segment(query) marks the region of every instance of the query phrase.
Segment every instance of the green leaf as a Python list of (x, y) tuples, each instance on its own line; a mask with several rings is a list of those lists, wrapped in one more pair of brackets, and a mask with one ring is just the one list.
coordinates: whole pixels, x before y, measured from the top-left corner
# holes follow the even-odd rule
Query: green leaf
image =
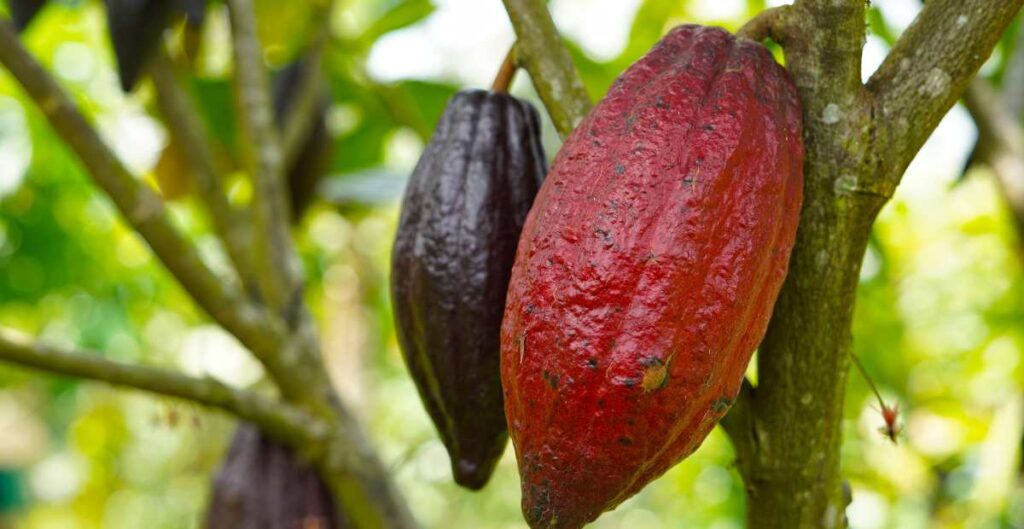
[(388, 134), (395, 128), (395, 124), (383, 113), (367, 113), (356, 128), (350, 133), (337, 140), (338, 146), (333, 151), (335, 155), (331, 165), (332, 170), (345, 172), (357, 169), (362, 169), (379, 165), (384, 160), (384, 148)]
[(592, 98), (599, 99), (603, 97), (620, 73), (619, 61), (607, 62), (597, 62), (590, 58), (575, 41), (565, 38), (565, 43), (579, 71), (581, 79)]
[(200, 78), (192, 78), (191, 87), (202, 116), (213, 139), (228, 150), (235, 149), (237, 135), (233, 89), (230, 82), (226, 79)]
[(435, 7), (431, 0), (405, 0), (388, 10), (373, 22), (360, 37), (368, 45), (387, 33), (410, 26), (424, 19), (434, 12)]
[(650, 49), (664, 34), (668, 26), (678, 22), (693, 21), (686, 7), (686, 3), (675, 0), (645, 0), (636, 12), (631, 28), (627, 46), (615, 62), (623, 66), (630, 64), (635, 61)]
[(881, 11), (876, 7), (871, 7), (868, 11), (867, 15), (870, 33), (880, 38), (890, 46), (894, 44), (897, 38), (885, 19)]
[(405, 111), (405, 118), (410, 122), (402, 124), (412, 127), (425, 141), (429, 139), (449, 100), (457, 92), (457, 87), (450, 84), (418, 80), (405, 80), (399, 82), (391, 87), (391, 101), (401, 101), (400, 108)]

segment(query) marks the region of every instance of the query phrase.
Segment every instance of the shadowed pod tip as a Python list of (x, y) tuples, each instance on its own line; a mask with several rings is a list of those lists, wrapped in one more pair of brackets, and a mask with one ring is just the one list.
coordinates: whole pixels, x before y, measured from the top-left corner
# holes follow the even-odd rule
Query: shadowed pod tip
[(482, 462), (463, 457), (452, 457), (452, 469), (455, 481), (460, 486), (470, 490), (476, 491), (482, 489), (490, 479), (497, 461), (486, 461)]

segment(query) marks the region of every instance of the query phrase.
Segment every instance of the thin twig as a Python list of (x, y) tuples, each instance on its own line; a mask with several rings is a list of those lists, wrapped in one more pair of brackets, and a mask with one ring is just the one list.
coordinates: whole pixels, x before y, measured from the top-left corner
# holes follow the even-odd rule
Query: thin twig
[(517, 51), (520, 63), (528, 72), (556, 128), (563, 137), (567, 136), (586, 115), (592, 107), (592, 103), (580, 78), (569, 52), (558, 33), (544, 0), (503, 0), (507, 11), (518, 38)]
[(302, 58), (303, 65), (297, 87), (283, 124), (282, 145), (285, 168), (292, 167), (302, 148), (312, 131), (320, 105), (321, 91), (323, 87), (323, 78), (322, 65), (325, 48), (330, 39), (330, 11), (334, 1), (327, 1), (318, 4), (313, 17), (317, 27), (316, 34), (313, 38), (306, 56)]
[(228, 202), (222, 179), (216, 169), (208, 135), (194, 102), (181, 86), (175, 73), (173, 63), (165, 53), (160, 53), (151, 63), (150, 72), (156, 91), (156, 102), (173, 138), (181, 145), (195, 181), (198, 194), (208, 211), (215, 231), (224, 245), (226, 251), (248, 292), (257, 293), (255, 274), (249, 250), (251, 228), (242, 219), (242, 215)]
[(504, 93), (508, 92), (512, 81), (518, 69), (515, 45), (513, 43), (502, 62), (497, 74), (492, 84), (491, 90), (495, 92)]
[(101, 358), (98, 352), (74, 351), (38, 343), (5, 329), (0, 329), (0, 360), (10, 363), (59, 375), (87, 379), (182, 399), (206, 406), (221, 409), (259, 426), (275, 437), (287, 439), (299, 439), (318, 424), (312, 418), (296, 408), (249, 391), (232, 388), (211, 378), (194, 378), (167, 369), (116, 362)]
[(867, 383), (879, 403), (880, 409), (884, 409), (888, 408), (873, 380), (861, 362), (858, 356), (851, 351), (849, 354), (851, 359), (863, 378)]
[(271, 307), (285, 315), (301, 295), (302, 272), (289, 230), (290, 218), (282, 180), (283, 154), (274, 119), (261, 46), (258, 39), (254, 9), (252, 0), (229, 0), (236, 78), (236, 87), (246, 140), (245, 153), (253, 181), (254, 195), (253, 203), (255, 226), (253, 247), (260, 272), (258, 279), (263, 293)]

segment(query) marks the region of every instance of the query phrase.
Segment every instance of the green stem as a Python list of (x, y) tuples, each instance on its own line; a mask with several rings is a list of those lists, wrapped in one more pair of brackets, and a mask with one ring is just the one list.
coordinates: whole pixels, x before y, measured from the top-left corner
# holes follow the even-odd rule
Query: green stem
[(176, 74), (173, 61), (162, 51), (153, 61), (149, 71), (156, 91), (156, 101), (162, 117), (175, 141), (179, 143), (189, 165), (199, 198), (208, 211), (213, 226), (247, 292), (256, 294), (255, 275), (248, 250), (251, 231), (239, 212), (235, 210), (228, 201), (222, 180), (216, 169), (208, 135), (194, 102), (182, 87)]
[(296, 321), (296, 315), (289, 314), (290, 307), (301, 306), (302, 272), (290, 233), (290, 216), (282, 180), (284, 155), (274, 120), (266, 70), (264, 66), (262, 49), (258, 39), (253, 0), (229, 0), (229, 4), (236, 76), (236, 88), (245, 139), (245, 152), (248, 168), (253, 179), (255, 234), (253, 248), (260, 272), (258, 276), (262, 292), (270, 306), (281, 313), (290, 322)]
[(235, 389), (209, 378), (194, 378), (166, 369), (115, 362), (101, 358), (99, 353), (68, 350), (33, 342), (9, 330), (0, 329), (0, 361), (6, 362), (59, 375), (81, 378), (187, 400), (198, 404), (221, 409), (253, 423), (276, 438), (293, 442), (306, 436), (305, 432), (320, 428), (311, 417), (291, 406), (248, 391)]
[(529, 73), (536, 89), (556, 128), (563, 138), (568, 135), (590, 110), (592, 103), (580, 78), (572, 59), (555, 26), (544, 0), (503, 0), (518, 38), (517, 50), (520, 63)]

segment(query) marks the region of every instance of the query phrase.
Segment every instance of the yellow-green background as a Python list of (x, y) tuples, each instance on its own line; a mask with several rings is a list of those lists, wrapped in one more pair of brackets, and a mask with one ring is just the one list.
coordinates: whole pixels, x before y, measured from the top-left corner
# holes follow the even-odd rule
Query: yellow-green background
[[(877, 406), (860, 377), (852, 375), (847, 397), (843, 462), (855, 499), (848, 512), (853, 528), (1024, 528), (1024, 491), (1019, 454), (1024, 426), (1024, 279), (1018, 241), (991, 175), (982, 169), (959, 175), (976, 133), (966, 113), (957, 107), (940, 127), (879, 219), (865, 262), (854, 326), (855, 348), (887, 398), (900, 404), (906, 433), (897, 447), (880, 437)], [(309, 298), (321, 324), (332, 374), (368, 426), (415, 514), (428, 529), (520, 528), (518, 477), (510, 449), (484, 492), (468, 493), (451, 484), (446, 454), (428, 421), (395, 347), (386, 287), (389, 248), (403, 181), (451, 92), (459, 88), (486, 85), (513, 37), (498, 0), (339, 0), (331, 22), (336, 37), (326, 55), (332, 99), (329, 122), (338, 147), (326, 189), (336, 203), (314, 207), (297, 232), (310, 277)], [(18, 328), (53, 343), (97, 349), (111, 359), (172, 367), (242, 385), (258, 382), (260, 371), (234, 341), (204, 319), (89, 181), (10, 77), (0, 71), (0, 325)], [(0, 528), (196, 528), (206, 505), (209, 480), (223, 453), (234, 422), (228, 417), (165, 399), (0, 366), (0, 496), (5, 504)], [(118, 90), (99, 1), (52, 1), (24, 35), (25, 42), (75, 96), (127, 164), (148, 180), (166, 137), (159, 122), (150, 117), (151, 89), (144, 84), (128, 98)], [(556, 21), (565, 31), (591, 94), (598, 98), (621, 70), (645, 51), (670, 26), (687, 21), (734, 28), (767, 4), (754, 0), (552, 0)], [(728, 440), (716, 430), (697, 453), (593, 526), (605, 529), (742, 528), (744, 496)], [(229, 146), (234, 138), (229, 85), (230, 59), (223, 5), (211, 7), (195, 89), (217, 138)], [(308, 33), (308, 1), (258, 1), (268, 64), (277, 68), (292, 59)], [(865, 56), (866, 74), (884, 57), (883, 18), (898, 32), (918, 9), (913, 0), (877, 0)], [(225, 263), (199, 211), (187, 200), (174, 205), (174, 217), (215, 263)], [(999, 50), (982, 72), (998, 77), (1005, 50)], [(514, 93), (536, 100), (525, 75), (514, 84)], [(548, 124), (544, 139), (553, 155), (559, 142)]]

